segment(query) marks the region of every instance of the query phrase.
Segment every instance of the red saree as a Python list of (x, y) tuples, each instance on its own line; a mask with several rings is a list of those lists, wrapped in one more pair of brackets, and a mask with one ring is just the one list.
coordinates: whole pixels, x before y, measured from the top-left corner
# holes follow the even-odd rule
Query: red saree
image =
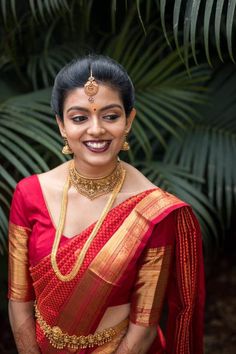
[[(83, 265), (75, 278), (69, 282), (61, 282), (55, 275), (50, 264), (50, 253), (55, 231), (45, 204), (37, 177), (33, 176), (19, 182), (14, 195), (10, 217), (9, 240), (9, 299), (21, 301), (37, 300), (37, 305), (41, 315), (49, 326), (57, 326), (70, 335), (85, 336), (95, 333), (99, 323), (108, 307), (127, 303), (131, 303), (130, 321), (141, 326), (157, 326), (157, 336), (148, 354), (166, 353), (187, 354), (202, 354), (202, 348), (204, 289), (202, 252), (199, 226), (190, 208), (182, 201), (158, 188), (146, 191), (130, 198), (110, 211), (86, 255)], [(115, 351), (127, 330), (127, 325), (123, 324), (112, 341), (99, 347), (83, 349), (74, 351), (67, 348), (61, 350), (53, 348), (36, 321), (37, 340), (42, 353), (67, 353), (71, 351), (82, 354), (97, 353), (109, 354)], [(62, 273), (70, 272), (78, 253), (95, 225), (91, 225), (80, 234), (70, 239), (63, 238), (57, 256), (57, 262)], [(159, 326), (164, 301), (168, 303), (168, 317), (163, 332)]]

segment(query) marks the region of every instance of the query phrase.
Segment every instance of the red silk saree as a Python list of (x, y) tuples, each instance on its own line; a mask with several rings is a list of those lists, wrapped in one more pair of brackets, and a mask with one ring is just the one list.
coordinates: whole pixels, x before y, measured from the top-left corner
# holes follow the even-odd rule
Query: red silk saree
[[(32, 176), (21, 181), (18, 185), (14, 194), (11, 210), (9, 232), (9, 298), (18, 301), (28, 301), (36, 299), (39, 312), (49, 326), (57, 326), (70, 335), (83, 336), (94, 334), (107, 308), (123, 304), (130, 303), (131, 308), (129, 321), (141, 326), (157, 326), (157, 336), (148, 354), (168, 353), (187, 354), (202, 354), (204, 290), (202, 248), (199, 227), (190, 207), (172, 195), (157, 188), (135, 195), (112, 209), (109, 213), (87, 252), (84, 262), (76, 277), (69, 282), (61, 282), (55, 275), (51, 267), (50, 256), (55, 230), (45, 203), (37, 176)], [(42, 353), (64, 353), (74, 352), (82, 354), (97, 353), (114, 353), (127, 330), (128, 321), (118, 324), (116, 334), (111, 341), (101, 346), (76, 350), (53, 348), (36, 320), (37, 340)], [(57, 262), (62, 273), (67, 273), (72, 268), (78, 253), (93, 229), (94, 224), (71, 239), (62, 237), (57, 257)], [(164, 302), (168, 305), (168, 314), (166, 322), (160, 328), (160, 322)]]

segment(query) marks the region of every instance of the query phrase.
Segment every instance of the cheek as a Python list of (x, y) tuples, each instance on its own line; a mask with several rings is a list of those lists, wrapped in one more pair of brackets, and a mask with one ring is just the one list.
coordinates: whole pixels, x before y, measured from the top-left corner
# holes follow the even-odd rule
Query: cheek
[(67, 135), (70, 140), (70, 138), (72, 139), (78, 137), (83, 133), (83, 129), (77, 125), (72, 124), (68, 123), (69, 124), (65, 124), (65, 130)]
[(123, 129), (115, 130), (117, 131), (113, 134), (118, 140), (122, 140), (124, 136), (124, 128)]
[(121, 122), (119, 122), (121, 123), (116, 125), (118, 126), (114, 127), (114, 134), (117, 136), (115, 137), (120, 137), (120, 138), (124, 136), (125, 132), (124, 134), (125, 130), (126, 122), (125, 120)]

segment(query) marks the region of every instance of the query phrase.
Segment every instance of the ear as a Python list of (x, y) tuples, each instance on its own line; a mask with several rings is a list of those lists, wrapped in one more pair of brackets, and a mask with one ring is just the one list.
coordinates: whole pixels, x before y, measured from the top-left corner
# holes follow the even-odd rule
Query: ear
[(137, 109), (133, 108), (130, 113), (130, 114), (127, 119), (126, 126), (126, 130), (129, 132), (131, 128), (134, 118), (135, 120), (136, 114), (136, 110)]
[(56, 119), (60, 132), (62, 137), (66, 137), (66, 134), (64, 124), (62, 119), (57, 115), (56, 114)]

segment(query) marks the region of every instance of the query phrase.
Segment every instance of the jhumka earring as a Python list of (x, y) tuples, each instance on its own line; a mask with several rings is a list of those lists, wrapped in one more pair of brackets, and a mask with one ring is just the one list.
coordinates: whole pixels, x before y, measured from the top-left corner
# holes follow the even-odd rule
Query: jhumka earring
[(87, 81), (84, 86), (84, 88), (85, 94), (89, 96), (88, 100), (89, 100), (90, 103), (93, 103), (94, 101), (94, 97), (97, 93), (99, 88), (99, 86), (95, 79), (92, 75), (92, 69), (91, 67), (90, 74), (90, 75)]
[(66, 155), (73, 154), (73, 152), (70, 147), (68, 143), (68, 142), (67, 138), (63, 137), (64, 141), (64, 146), (62, 150), (62, 153)]
[(126, 151), (130, 150), (130, 146), (127, 140), (128, 131), (126, 130), (125, 129), (124, 141), (121, 149), (122, 151)]

